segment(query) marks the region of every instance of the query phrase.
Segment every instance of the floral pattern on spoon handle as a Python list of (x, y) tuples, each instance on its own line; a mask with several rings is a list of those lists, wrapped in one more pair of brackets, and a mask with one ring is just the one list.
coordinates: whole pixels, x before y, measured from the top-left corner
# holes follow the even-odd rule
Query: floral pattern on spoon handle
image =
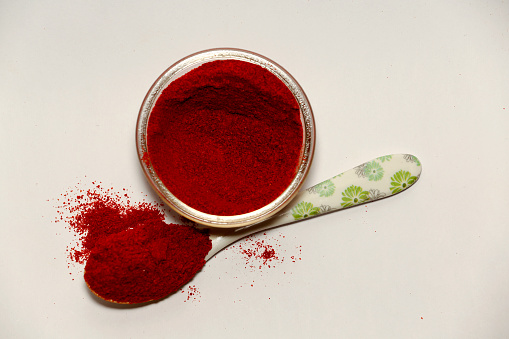
[(421, 163), (415, 156), (408, 154), (396, 154), (379, 157), (364, 163), (352, 169), (307, 189), (297, 195), (292, 202), (291, 210), (285, 209), (285, 213), (294, 220), (298, 220), (321, 214), (370, 202), (393, 195), (409, 188), (419, 179), (421, 172)]

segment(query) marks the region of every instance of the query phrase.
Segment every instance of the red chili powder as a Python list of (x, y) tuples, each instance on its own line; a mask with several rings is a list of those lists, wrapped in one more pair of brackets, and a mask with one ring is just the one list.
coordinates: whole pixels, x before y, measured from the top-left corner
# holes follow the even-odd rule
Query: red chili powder
[(270, 244), (271, 241), (264, 241), (267, 239), (258, 239), (253, 236), (249, 236), (243, 241), (232, 247), (238, 247), (240, 254), (242, 254), (246, 262), (246, 267), (254, 268), (259, 267), (261, 270), (262, 266), (270, 267), (274, 267), (274, 262), (282, 262), (284, 258), (280, 258), (275, 249), (275, 244)]
[(189, 72), (172, 82), (160, 95), (150, 115), (147, 131), (148, 156), (155, 171), (166, 187), (180, 200), (199, 211), (216, 215), (238, 215), (256, 210), (275, 200), (290, 184), (297, 171), (303, 142), (303, 130), (298, 103), (291, 92), (282, 81), (265, 68), (245, 61), (227, 60), (209, 62)]
[(245, 268), (258, 269), (275, 267), (276, 265), (289, 260), (294, 263), (301, 260), (302, 246), (297, 246), (294, 248), (298, 251), (291, 256), (284, 250), (282, 250), (280, 241), (286, 237), (280, 233), (278, 237), (274, 236), (268, 236), (264, 231), (263, 235), (259, 234), (249, 236), (235, 244), (231, 245), (227, 249), (232, 249), (236, 253), (241, 255), (245, 261)]
[(78, 195), (74, 202), (65, 204), (71, 213), (68, 222), (71, 228), (80, 238), (81, 248), (74, 248), (70, 254), (70, 258), (80, 263), (86, 263), (84, 276), (87, 284), (94, 293), (105, 300), (122, 303), (139, 303), (160, 299), (176, 291), (193, 278), (205, 263), (204, 259), (211, 247), (211, 242), (207, 234), (201, 232), (193, 227), (164, 223), (164, 214), (157, 205), (144, 202), (136, 204), (122, 203), (122, 196), (95, 190), (88, 190), (82, 195)]
[[(200, 302), (199, 298), (200, 296), (200, 292), (196, 286), (194, 285), (190, 286), (188, 286), (187, 290), (187, 300), (184, 300), (184, 302), (191, 301), (196, 301)], [(185, 293), (186, 291), (182, 289), (181, 293)]]

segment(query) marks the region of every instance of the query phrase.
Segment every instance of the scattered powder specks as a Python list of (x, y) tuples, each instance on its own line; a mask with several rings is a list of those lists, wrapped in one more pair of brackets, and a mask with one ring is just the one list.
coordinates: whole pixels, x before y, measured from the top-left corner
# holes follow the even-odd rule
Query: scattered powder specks
[(186, 300), (183, 301), (185, 302), (189, 301), (194, 302), (196, 302), (194, 301), (200, 302), (201, 295), (199, 290), (198, 289), (195, 285), (190, 285), (186, 287), (188, 288), (186, 289), (182, 289), (181, 292), (183, 294), (187, 293)]
[[(293, 272), (288, 272), (289, 266), (302, 260), (302, 246), (298, 245), (292, 248), (288, 246), (289, 239), (281, 233), (274, 235), (267, 235), (267, 233), (258, 233), (245, 238), (225, 249), (225, 251), (232, 251), (224, 259), (242, 260), (236, 265), (240, 266), (240, 272), (237, 268), (235, 275), (230, 278), (239, 280), (239, 287), (236, 289), (284, 286), (289, 282), (289, 276)], [(273, 279), (284, 279), (275, 283)], [(265, 274), (270, 270), (271, 274)]]
[(282, 246), (280, 242), (285, 239), (285, 235), (281, 234), (277, 236), (267, 236), (267, 233), (251, 235), (226, 249), (233, 250), (236, 255), (240, 254), (245, 262), (245, 268), (256, 269), (273, 268), (288, 259), (292, 262), (295, 262), (301, 260), (302, 246), (296, 246), (297, 253), (293, 255), (287, 256), (286, 251)]
[[(254, 236), (250, 236), (231, 246), (231, 249), (242, 256), (245, 262), (245, 267), (252, 269), (261, 269), (265, 267), (269, 268), (274, 267), (276, 263), (281, 263), (284, 259), (277, 251), (281, 246), (276, 240), (275, 238), (271, 238), (265, 237), (265, 239), (261, 239), (255, 235)], [(262, 235), (266, 236), (266, 232)]]

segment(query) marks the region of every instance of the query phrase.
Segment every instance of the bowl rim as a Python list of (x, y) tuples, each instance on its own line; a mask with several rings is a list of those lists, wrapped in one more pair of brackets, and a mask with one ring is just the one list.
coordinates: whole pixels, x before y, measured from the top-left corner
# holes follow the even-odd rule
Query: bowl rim
[[(313, 159), (316, 137), (316, 128), (313, 113), (306, 95), (301, 87), (291, 74), (278, 64), (262, 55), (242, 49), (230, 48), (215, 48), (201, 51), (191, 54), (179, 60), (166, 69), (155, 81), (145, 96), (139, 111), (136, 127), (136, 144), (139, 161), (148, 182), (161, 199), (173, 210), (182, 216), (199, 224), (211, 227), (226, 228), (243, 227), (261, 222), (275, 215), (291, 201), (299, 191), (309, 171)], [(291, 183), (281, 195), (269, 204), (257, 210), (244, 214), (229, 216), (218, 216), (199, 211), (187, 205), (174, 196), (165, 186), (153, 168), (148, 157), (146, 134), (150, 113), (162, 91), (174, 80), (178, 78), (186, 72), (206, 62), (229, 59), (247, 61), (263, 67), (279, 78), (291, 91), (299, 105), (304, 135), (304, 146), (300, 157), (299, 168)]]

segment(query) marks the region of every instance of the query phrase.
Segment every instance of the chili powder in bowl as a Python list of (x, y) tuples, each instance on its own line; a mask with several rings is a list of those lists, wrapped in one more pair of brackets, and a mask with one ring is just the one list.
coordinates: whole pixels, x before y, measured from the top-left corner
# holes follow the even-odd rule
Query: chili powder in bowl
[(179, 214), (200, 224), (216, 227), (236, 227), (249, 225), (265, 220), (280, 211), (298, 192), (309, 170), (314, 152), (315, 126), (311, 108), (304, 92), (294, 78), (278, 64), (260, 55), (248, 51), (236, 49), (214, 49), (199, 52), (182, 59), (167, 69), (155, 82), (144, 99), (138, 116), (136, 140), (138, 153), (143, 170), (151, 185), (163, 200)]

